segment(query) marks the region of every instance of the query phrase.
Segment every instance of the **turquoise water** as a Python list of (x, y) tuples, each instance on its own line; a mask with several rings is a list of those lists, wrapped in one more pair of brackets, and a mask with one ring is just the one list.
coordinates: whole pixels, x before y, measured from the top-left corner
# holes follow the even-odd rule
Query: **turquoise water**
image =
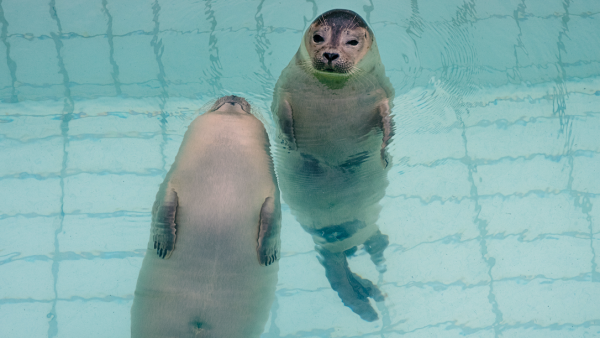
[(376, 36), (385, 70), (396, 91), (393, 113), (397, 131), (390, 149), (393, 161), (378, 227), (391, 238), (386, 255), (388, 271), (380, 275), (362, 249), (350, 261), (352, 270), (377, 283), (387, 299), (377, 305), (380, 321), (365, 323), (343, 305), (327, 281), (310, 239), (283, 204), (282, 254), (276, 298), (263, 337), (600, 337), (600, 37), (600, 2), (579, 0), (443, 1), (231, 1), (0, 0), (0, 333), (0, 337), (128, 337), (134, 287), (147, 244), (151, 206), (160, 182), (171, 165), (188, 124), (197, 116), (196, 110), (215, 97), (231, 93), (245, 97), (264, 115), (270, 135), (275, 136), (269, 109), (277, 76), (296, 52), (305, 28), (320, 12), (341, 7), (356, 11), (369, 23)]

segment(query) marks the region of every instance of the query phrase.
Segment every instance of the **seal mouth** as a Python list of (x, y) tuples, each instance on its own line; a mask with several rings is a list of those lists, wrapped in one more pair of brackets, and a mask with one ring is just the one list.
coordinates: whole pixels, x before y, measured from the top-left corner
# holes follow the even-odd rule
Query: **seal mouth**
[(251, 107), (249, 103), (242, 97), (231, 95), (229, 96), (224, 96), (218, 99), (214, 104), (210, 110), (215, 111), (222, 107), (224, 105), (228, 103), (233, 105), (237, 103), (238, 104), (240, 105), (243, 111), (249, 114), (251, 114)]

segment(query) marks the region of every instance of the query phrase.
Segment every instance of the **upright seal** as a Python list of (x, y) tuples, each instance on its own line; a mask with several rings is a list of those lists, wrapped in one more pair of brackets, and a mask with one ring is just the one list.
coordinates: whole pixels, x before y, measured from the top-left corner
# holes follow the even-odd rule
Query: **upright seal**
[(346, 256), (352, 255), (362, 243), (380, 272), (385, 271), (383, 252), (388, 244), (388, 237), (380, 232), (376, 224), (381, 208), (379, 204), (388, 184), (387, 172), (391, 165), (387, 150), (393, 131), (390, 113), (394, 96), (394, 90), (384, 70), (373, 33), (364, 20), (352, 11), (339, 9), (326, 12), (313, 21), (303, 37), (299, 50), (280, 76), (275, 89), (272, 110), (281, 142), (276, 154), (277, 171), (283, 198), (289, 205), (293, 214), (306, 231), (312, 235), (322, 264), (332, 288), (337, 291), (344, 304), (366, 321), (374, 321), (379, 317), (367, 298), (383, 302), (383, 295), (373, 283), (349, 271)]
[(228, 96), (219, 99), (210, 110), (193, 121), (187, 131), (174, 163), (160, 187), (152, 212), (150, 243), (139, 275), (131, 312), (132, 320), (132, 338), (196, 337), (231, 338), (259, 337), (263, 331), (275, 293), (277, 279), (281, 214), (278, 188), (269, 149), (269, 141), (262, 123), (250, 113), (250, 106), (242, 97)]

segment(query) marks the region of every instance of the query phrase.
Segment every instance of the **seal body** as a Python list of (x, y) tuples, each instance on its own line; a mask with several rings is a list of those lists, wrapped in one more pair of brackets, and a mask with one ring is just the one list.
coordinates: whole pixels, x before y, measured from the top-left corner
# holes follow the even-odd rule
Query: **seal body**
[(244, 100), (238, 97), (224, 97), (212, 109), (192, 122), (188, 129), (174, 163), (158, 193), (154, 207), (150, 244), (139, 275), (132, 308), (132, 337), (259, 337), (263, 331), (274, 296), (277, 281), (280, 219), (279, 192), (270, 155), (268, 138), (261, 121), (243, 110), (250, 108)]
[[(388, 184), (387, 172), (391, 165), (386, 149), (393, 133), (390, 113), (394, 91), (385, 73), (373, 34), (364, 21), (354, 12), (343, 10), (333, 10), (318, 17), (307, 30), (297, 53), (282, 73), (275, 88), (272, 110), (282, 144), (277, 151), (277, 168), (283, 197), (298, 221), (313, 238), (330, 282), (345, 303), (365, 320), (375, 320), (377, 315), (370, 305), (366, 296), (379, 300), (383, 299), (376, 286), (350, 272), (344, 255), (353, 253), (358, 245), (364, 244), (372, 259), (384, 271), (383, 250), (388, 245), (387, 236), (380, 233), (376, 224), (381, 208), (379, 204)], [(347, 281), (347, 274), (355, 277), (353, 281)]]

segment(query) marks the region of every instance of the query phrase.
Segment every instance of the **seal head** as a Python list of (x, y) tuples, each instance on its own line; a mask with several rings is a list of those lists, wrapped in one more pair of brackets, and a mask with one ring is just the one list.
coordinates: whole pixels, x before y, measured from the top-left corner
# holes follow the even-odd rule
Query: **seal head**
[(242, 97), (232, 95), (228, 96), (225, 96), (218, 99), (209, 110), (209, 112), (230, 110), (229, 108), (233, 108), (238, 111), (244, 113), (251, 114), (251, 107), (249, 103)]
[(360, 62), (370, 49), (373, 42), (373, 35), (366, 22), (355, 12), (348, 10), (335, 9), (324, 13), (315, 19), (307, 31), (304, 37), (304, 43), (313, 68), (318, 71), (330, 73), (345, 74), (351, 75), (356, 70), (356, 65)]

